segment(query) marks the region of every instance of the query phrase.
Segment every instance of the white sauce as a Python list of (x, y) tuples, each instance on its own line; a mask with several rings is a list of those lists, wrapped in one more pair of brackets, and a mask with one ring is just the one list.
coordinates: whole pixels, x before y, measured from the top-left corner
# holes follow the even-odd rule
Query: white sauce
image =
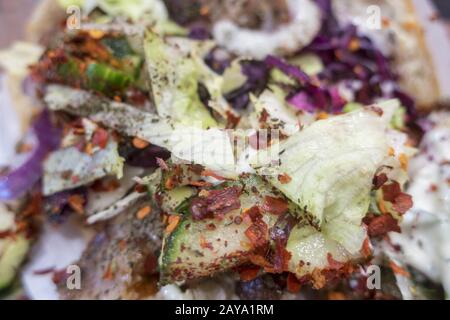
[(408, 191), (414, 198), (414, 206), (412, 210), (406, 214), (402, 223), (402, 234), (393, 233), (390, 235), (393, 243), (401, 245), (404, 255), (405, 262), (420, 270), (436, 282), (442, 282), (448, 298), (450, 294), (450, 112), (436, 112), (429, 116), (433, 128), (427, 132), (420, 147), (420, 153), (410, 162), (410, 175), (412, 179)]

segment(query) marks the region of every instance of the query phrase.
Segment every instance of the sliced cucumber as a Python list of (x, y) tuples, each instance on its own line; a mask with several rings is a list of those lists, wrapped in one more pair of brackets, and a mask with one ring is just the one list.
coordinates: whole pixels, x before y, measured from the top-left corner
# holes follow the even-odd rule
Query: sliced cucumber
[[(252, 246), (245, 233), (251, 222), (243, 218), (243, 212), (255, 206), (262, 206), (265, 196), (269, 195), (275, 197), (280, 195), (273, 193), (261, 179), (254, 177), (246, 180), (240, 197), (241, 207), (225, 214), (224, 219), (209, 219), (194, 221), (188, 211), (184, 214), (174, 231), (164, 238), (161, 255), (159, 260), (161, 276), (160, 280), (162, 284), (209, 276), (214, 274), (240, 265), (248, 260), (249, 254), (253, 251)], [(270, 229), (275, 224), (277, 216), (270, 214), (263, 214), (263, 220)]]

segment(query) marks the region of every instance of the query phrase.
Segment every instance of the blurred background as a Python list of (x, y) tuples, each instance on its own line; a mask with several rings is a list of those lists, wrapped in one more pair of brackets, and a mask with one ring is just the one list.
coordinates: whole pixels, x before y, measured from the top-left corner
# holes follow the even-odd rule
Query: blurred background
[[(0, 48), (4, 48), (14, 41), (23, 38), (23, 26), (27, 19), (29, 17), (35, 6), (40, 0), (0, 0)], [(447, 20), (449, 36), (450, 38), (450, 0), (433, 0), (441, 18)], [(429, 0), (421, 0), (425, 2)]]

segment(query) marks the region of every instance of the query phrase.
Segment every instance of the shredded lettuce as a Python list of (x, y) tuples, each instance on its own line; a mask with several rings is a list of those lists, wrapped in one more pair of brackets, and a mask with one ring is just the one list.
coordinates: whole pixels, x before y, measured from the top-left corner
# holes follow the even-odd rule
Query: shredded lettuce
[(204, 49), (205, 43), (187, 39), (179, 38), (163, 39), (156, 34), (148, 32), (146, 37), (144, 45), (151, 83), (152, 91), (158, 114), (163, 117), (170, 117), (174, 122), (186, 125), (198, 126), (204, 128), (213, 127), (217, 126), (217, 123), (208, 110), (201, 102), (198, 92), (198, 83), (202, 76), (202, 72), (196, 60), (196, 57), (201, 57), (201, 53)]
[[(312, 225), (321, 231), (323, 237), (335, 241), (341, 245), (351, 254), (357, 253), (360, 249), (366, 233), (360, 224), (370, 205), (370, 195), (373, 177), (377, 171), (388, 157), (389, 143), (386, 133), (390, 116), (383, 117), (369, 107), (316, 122), (291, 136), (285, 141), (273, 147), (279, 148), (278, 156), (279, 166), (273, 171), (264, 171), (269, 173), (269, 181), (302, 209), (312, 219)], [(398, 101), (390, 101), (377, 107), (389, 114), (398, 106)], [(278, 180), (278, 174), (286, 174), (292, 179), (288, 182)], [(267, 151), (263, 151), (266, 158), (262, 157), (267, 162)], [(259, 172), (265, 173), (260, 167)]]
[(102, 98), (86, 91), (80, 90), (58, 85), (49, 85), (44, 99), (50, 109), (55, 111), (62, 110), (75, 115), (88, 118), (93, 121), (101, 123), (110, 128), (129, 136), (136, 136), (140, 138), (162, 147), (169, 147), (169, 143), (175, 127), (169, 119), (160, 117), (154, 114), (140, 110), (130, 105)]
[(50, 195), (60, 191), (74, 188), (94, 181), (107, 175), (114, 175), (121, 179), (123, 171), (123, 165), (124, 159), (119, 156), (117, 143), (111, 138), (105, 148), (96, 152), (92, 155), (89, 155), (80, 151), (75, 147), (70, 147), (65, 149), (61, 149), (50, 154), (44, 163), (43, 192), (44, 195)]
[(288, 268), (293, 273), (299, 278), (307, 274), (312, 274), (316, 269), (321, 270), (326, 269), (329, 265), (328, 259), (330, 254), (334, 261), (344, 263), (354, 258), (343, 246), (336, 241), (328, 237), (323, 233), (310, 226), (297, 226), (292, 230), (287, 243), (286, 249), (291, 255)]

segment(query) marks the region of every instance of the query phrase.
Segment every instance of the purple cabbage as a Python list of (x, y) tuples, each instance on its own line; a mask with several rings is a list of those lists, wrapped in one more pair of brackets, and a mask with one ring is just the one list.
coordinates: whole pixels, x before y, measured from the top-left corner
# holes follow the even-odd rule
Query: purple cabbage
[(83, 197), (84, 201), (84, 206), (88, 205), (87, 204), (88, 193), (86, 187), (80, 187), (75, 189), (62, 191), (44, 198), (44, 209), (47, 214), (52, 222), (59, 223), (64, 223), (71, 210), (69, 204), (69, 198), (74, 195), (79, 195)]
[(197, 23), (193, 25), (192, 25), (189, 30), (188, 37), (195, 40), (204, 40), (211, 39), (211, 34), (206, 25), (202, 23)]
[(53, 126), (48, 110), (44, 110), (38, 117), (33, 124), (32, 129), (37, 139), (37, 144), (24, 164), (17, 168), (0, 177), (0, 200), (13, 200), (23, 195), (32, 188), (42, 175), (42, 164), (48, 153), (59, 147), (61, 133), (59, 129)]
[(158, 146), (150, 144), (150, 145), (143, 149), (138, 149), (134, 148), (130, 142), (119, 145), (119, 154), (126, 159), (126, 164), (137, 167), (148, 168), (154, 168), (158, 167), (156, 158), (160, 158), (164, 160), (168, 159), (170, 156), (170, 152), (167, 150)]
[(255, 60), (246, 60), (241, 62), (242, 73), (247, 77), (247, 81), (239, 88), (225, 95), (226, 100), (232, 105), (234, 109), (239, 110), (245, 109), (248, 104), (250, 100), (249, 95), (251, 93), (258, 95), (266, 88), (269, 76), (269, 71), (265, 63), (261, 61)]

